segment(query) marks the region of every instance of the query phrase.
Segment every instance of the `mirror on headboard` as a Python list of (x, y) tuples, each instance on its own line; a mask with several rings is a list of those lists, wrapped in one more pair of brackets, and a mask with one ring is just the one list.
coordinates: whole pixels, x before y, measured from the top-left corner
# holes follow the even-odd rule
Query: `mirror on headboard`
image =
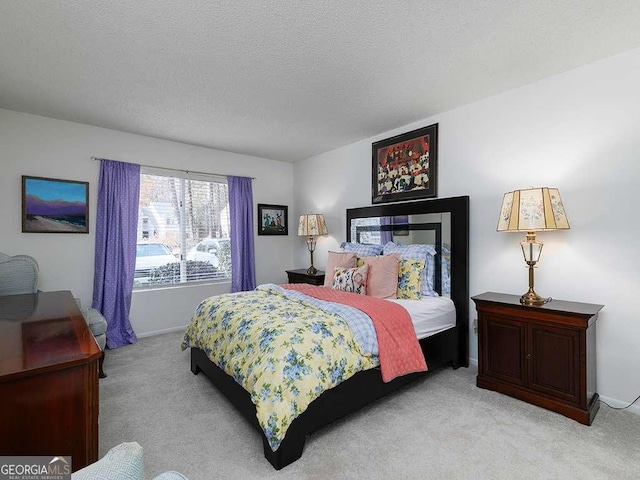
[(443, 254), (435, 256), (441, 261), (436, 261), (436, 267), (440, 269), (435, 277), (441, 282), (438, 292), (451, 298), (456, 306), (459, 324), (467, 324), (469, 307), (469, 281), (468, 277), (469, 257), (469, 196), (456, 197), (347, 209), (347, 240), (355, 242), (358, 237), (361, 243), (374, 243), (383, 244), (390, 240), (399, 243), (409, 244), (416, 243), (431, 243), (436, 245), (436, 251)]
[(447, 279), (444, 278), (447, 272), (441, 272), (435, 277), (441, 279), (442, 294), (449, 296), (455, 305), (456, 313), (457, 340), (460, 346), (459, 355), (459, 365), (468, 366), (469, 325), (469, 196), (454, 197), (347, 209), (347, 240), (355, 242), (359, 235), (361, 243), (385, 243), (390, 239), (400, 243), (429, 243), (440, 244), (443, 255), (436, 256), (444, 258), (448, 247), (450, 257), (442, 263), (449, 266)]
[(400, 245), (421, 244), (433, 245), (436, 251), (435, 261), (435, 290), (442, 296), (450, 296), (450, 271), (451, 219), (451, 212), (441, 212), (437, 213), (421, 213), (392, 216), (382, 216), (360, 217), (351, 218), (349, 228), (349, 235), (350, 241), (366, 244), (377, 244), (384, 245), (390, 241)]

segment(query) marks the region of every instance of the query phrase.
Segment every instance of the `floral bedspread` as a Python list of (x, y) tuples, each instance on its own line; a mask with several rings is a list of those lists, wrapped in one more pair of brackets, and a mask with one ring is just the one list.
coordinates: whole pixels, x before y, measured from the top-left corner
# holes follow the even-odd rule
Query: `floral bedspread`
[(272, 449), (277, 450), (293, 420), (305, 410), (309, 404), (324, 392), (361, 371), (379, 366), (378, 357), (367, 352), (363, 353), (345, 319), (340, 314), (327, 311), (302, 298), (292, 297), (276, 286), (266, 286), (253, 291), (209, 297), (198, 306), (183, 338), (182, 349), (193, 347), (202, 349), (212, 361), (232, 377), (249, 392), (256, 407), (258, 420)]
[(283, 288), (294, 290), (308, 296), (324, 300), (324, 303), (340, 304), (344, 307), (349, 306), (365, 314), (375, 327), (378, 356), (381, 368), (382, 381), (389, 382), (397, 377), (406, 375), (411, 373), (427, 371), (427, 364), (421, 347), (416, 336), (415, 329), (408, 311), (401, 306), (386, 300), (359, 294), (344, 292), (333, 289), (307, 284), (284, 284)]

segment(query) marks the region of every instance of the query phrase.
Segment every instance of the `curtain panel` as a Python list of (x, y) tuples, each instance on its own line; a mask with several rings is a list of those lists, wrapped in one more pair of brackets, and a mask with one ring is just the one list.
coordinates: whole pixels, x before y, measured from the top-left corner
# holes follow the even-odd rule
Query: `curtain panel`
[(256, 289), (254, 242), (253, 203), (252, 186), (252, 178), (242, 177), (227, 176), (229, 191), (230, 231), (232, 270), (232, 292), (247, 291)]
[(93, 307), (102, 313), (108, 324), (106, 335), (108, 348), (115, 348), (136, 342), (137, 338), (129, 319), (135, 268), (140, 180), (140, 165), (101, 159), (96, 226)]

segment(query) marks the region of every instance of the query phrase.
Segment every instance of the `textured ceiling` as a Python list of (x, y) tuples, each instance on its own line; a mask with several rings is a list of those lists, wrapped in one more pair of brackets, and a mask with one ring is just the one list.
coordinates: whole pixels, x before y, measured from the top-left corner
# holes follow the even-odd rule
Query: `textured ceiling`
[(496, 0), (492, 1), (454, 0), (346, 0), (285, 1), (243, 0), (227, 1), (111, 0), (0, 0), (0, 104), (3, 108), (278, 160), (296, 161), (614, 54), (640, 46), (640, 0)]

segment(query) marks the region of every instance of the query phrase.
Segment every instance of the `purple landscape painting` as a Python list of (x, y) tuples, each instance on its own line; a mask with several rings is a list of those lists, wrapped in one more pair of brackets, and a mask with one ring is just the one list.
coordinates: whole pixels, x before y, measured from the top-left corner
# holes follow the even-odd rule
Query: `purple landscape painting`
[(88, 192), (89, 186), (88, 182), (84, 182), (36, 177), (22, 176), (23, 209), (22, 216), (22, 231), (32, 233), (88, 233), (89, 216), (88, 205)]

